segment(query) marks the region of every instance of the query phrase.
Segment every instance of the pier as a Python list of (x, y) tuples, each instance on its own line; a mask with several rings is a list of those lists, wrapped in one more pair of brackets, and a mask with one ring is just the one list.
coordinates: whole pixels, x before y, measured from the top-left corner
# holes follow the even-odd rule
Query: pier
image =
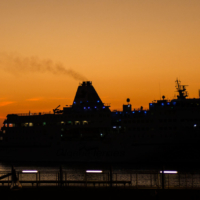
[[(113, 172), (112, 169), (99, 172), (96, 171), (92, 172), (87, 172), (82, 170), (69, 171), (61, 169), (57, 171), (15, 171), (18, 182), (20, 183), (22, 187), (78, 187), (85, 188), (89, 187), (98, 188), (112, 188), (147, 189), (196, 189), (200, 190), (200, 173), (195, 172), (193, 173), (182, 173), (170, 171), (132, 171), (131, 173), (117, 172)], [(10, 187), (14, 183), (12, 171), (10, 172), (0, 172), (0, 187)]]

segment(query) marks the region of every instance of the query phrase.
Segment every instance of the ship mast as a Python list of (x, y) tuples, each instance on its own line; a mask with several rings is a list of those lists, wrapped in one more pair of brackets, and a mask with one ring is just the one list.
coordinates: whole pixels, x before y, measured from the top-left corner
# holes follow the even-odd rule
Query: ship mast
[(178, 80), (178, 79), (174, 82), (176, 82), (176, 86), (175, 86), (177, 90), (177, 92), (180, 94), (176, 96), (178, 97), (176, 98), (181, 99), (186, 99), (187, 95), (188, 97), (188, 92), (187, 92), (185, 87), (188, 85), (181, 85), (181, 81)]

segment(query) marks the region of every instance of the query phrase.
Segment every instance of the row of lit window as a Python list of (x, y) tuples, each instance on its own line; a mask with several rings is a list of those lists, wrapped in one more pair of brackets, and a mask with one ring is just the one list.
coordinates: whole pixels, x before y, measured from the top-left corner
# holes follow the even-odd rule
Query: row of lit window
[[(74, 124), (77, 125), (84, 124), (82, 125), (88, 124), (88, 121), (84, 120), (86, 121), (74, 121)], [(33, 123), (31, 122), (27, 123), (23, 123), (22, 122), (21, 127), (32, 127), (33, 125)], [(73, 122), (72, 121), (68, 121), (66, 122), (62, 121), (59, 123), (64, 125), (65, 124), (69, 124), (73, 125)], [(5, 127), (14, 127), (17, 126), (13, 123), (11, 123), (7, 124), (6, 122)], [(45, 122), (43, 122), (42, 125), (44, 126), (48, 123)]]

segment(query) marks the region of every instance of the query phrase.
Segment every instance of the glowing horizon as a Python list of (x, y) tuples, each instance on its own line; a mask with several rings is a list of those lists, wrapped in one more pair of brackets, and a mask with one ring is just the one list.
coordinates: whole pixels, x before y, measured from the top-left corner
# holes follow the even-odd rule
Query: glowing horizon
[(1, 2), (0, 13), (1, 20), (0, 74), (1, 83), (0, 106), (0, 127), (7, 114), (15, 113), (42, 112), (48, 112), (59, 106), (71, 105), (78, 85), (84, 80), (92, 81), (93, 85), (103, 102), (111, 104), (111, 110), (122, 110), (122, 106), (126, 103), (126, 99), (130, 98), (133, 110), (143, 106), (145, 110), (153, 100), (159, 100), (164, 94), (167, 99), (174, 99), (175, 79), (180, 79), (182, 84), (188, 85), (189, 98), (199, 98), (200, 84), (199, 80), (200, 68), (200, 42), (199, 38), (200, 32), (200, 0), (179, 0), (169, 1), (151, 0), (147, 1), (129, 0), (122, 1), (116, 0), (76, 0), (72, 1), (66, 0), (51, 1), (45, 0), (41, 1), (37, 0), (33, 1), (22, 0), (18, 1), (10, 0)]

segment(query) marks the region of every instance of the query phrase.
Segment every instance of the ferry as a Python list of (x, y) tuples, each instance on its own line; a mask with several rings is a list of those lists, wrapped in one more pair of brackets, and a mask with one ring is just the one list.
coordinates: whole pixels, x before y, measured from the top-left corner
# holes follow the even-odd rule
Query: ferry
[(142, 106), (139, 110), (133, 109), (129, 98), (121, 111), (111, 111), (109, 104), (104, 104), (90, 81), (83, 82), (79, 85), (73, 102), (71, 106), (67, 106), (62, 109), (59, 106), (49, 113), (42, 113), (8, 114), (7, 118), (4, 122), (0, 132), (0, 161), (7, 162), (11, 161), (56, 162), (66, 162), (70, 163), (77, 162), (116, 163), (161, 163), (184, 164), (188, 163), (199, 164), (200, 142), (200, 98), (188, 98), (188, 94), (186, 90), (186, 85), (181, 85), (180, 81), (176, 79), (177, 98), (170, 100), (165, 99), (162, 95), (162, 99), (149, 103), (149, 109), (145, 110)]

